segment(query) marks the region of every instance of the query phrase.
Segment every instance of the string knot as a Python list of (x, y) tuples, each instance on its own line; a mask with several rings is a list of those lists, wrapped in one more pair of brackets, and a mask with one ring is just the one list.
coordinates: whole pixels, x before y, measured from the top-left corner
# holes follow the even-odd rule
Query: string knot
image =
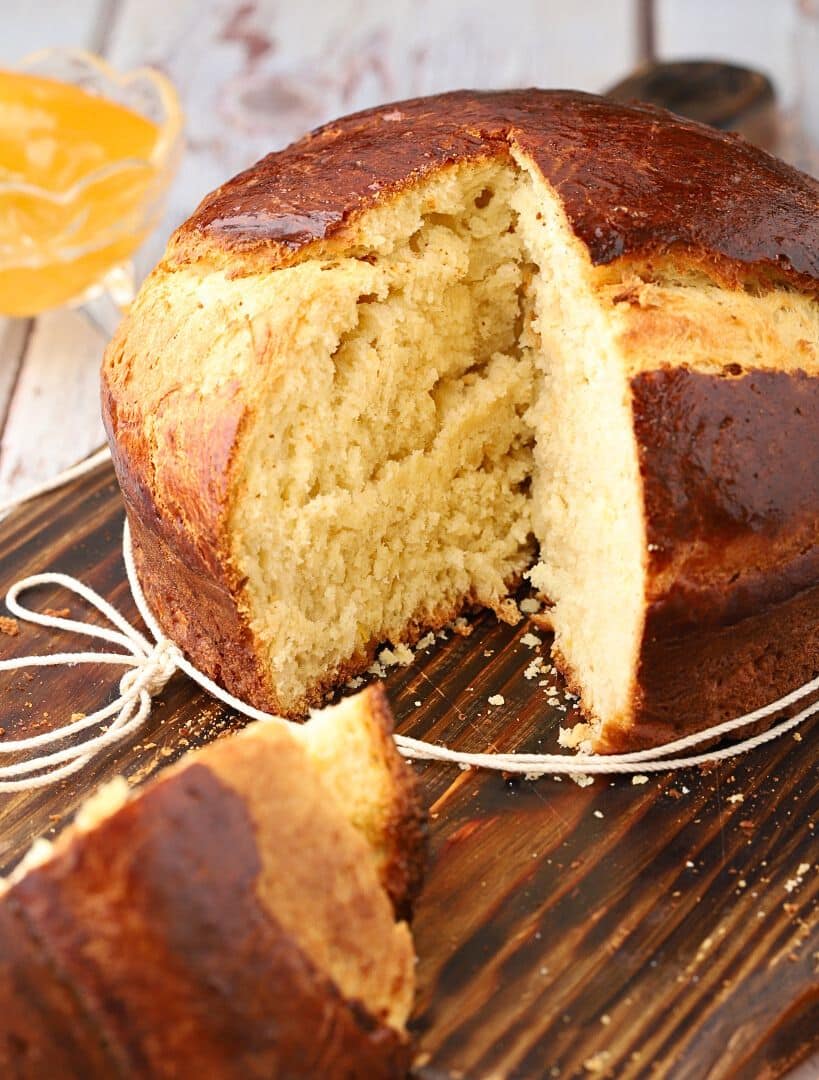
[(129, 669), (122, 677), (119, 684), (120, 692), (123, 698), (131, 696), (136, 691), (143, 690), (151, 697), (157, 696), (165, 687), (178, 668), (179, 648), (169, 639), (162, 637), (150, 650), (143, 660), (137, 665)]
[[(120, 651), (67, 652), (18, 657), (0, 662), (0, 671), (34, 667), (110, 664), (128, 668), (119, 683), (119, 696), (108, 705), (44, 734), (28, 738), (0, 742), (0, 756), (13, 755), (19, 759), (0, 768), (0, 792), (10, 792), (48, 785), (77, 771), (102, 750), (136, 733), (146, 721), (151, 711), (151, 699), (162, 691), (179, 666), (185, 663), (179, 648), (159, 633), (153, 642), (131, 626), (124, 616), (92, 589), (67, 574), (46, 573), (24, 579), (13, 585), (5, 597), (8, 610), (21, 620), (108, 642), (119, 647)], [(79, 596), (104, 617), (107, 626), (36, 611), (23, 605), (18, 598), (26, 591), (44, 585), (59, 586)], [(64, 744), (61, 749), (51, 749), (56, 744)]]

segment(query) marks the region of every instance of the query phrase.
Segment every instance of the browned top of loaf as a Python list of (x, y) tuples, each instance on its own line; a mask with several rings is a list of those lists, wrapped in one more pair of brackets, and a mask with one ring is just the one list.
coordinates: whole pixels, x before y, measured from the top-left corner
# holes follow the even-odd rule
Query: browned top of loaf
[(427, 174), (453, 163), (507, 154), (510, 143), (530, 155), (559, 194), (576, 235), (585, 243), (595, 264), (606, 264), (622, 256), (646, 257), (674, 249), (725, 272), (726, 264), (742, 264), (765, 277), (788, 281), (812, 292), (819, 292), (819, 183), (737, 137), (713, 130), (651, 106), (628, 106), (589, 94), (531, 89), (499, 92), (462, 91), (402, 102), (355, 114), (326, 125), (282, 151), (270, 155), (205, 198), (191, 219), (179, 231), (170, 257), (185, 260), (197, 254), (199, 239), (229, 251), (269, 247), (273, 265), (293, 262), (308, 244), (331, 237), (350, 219)]

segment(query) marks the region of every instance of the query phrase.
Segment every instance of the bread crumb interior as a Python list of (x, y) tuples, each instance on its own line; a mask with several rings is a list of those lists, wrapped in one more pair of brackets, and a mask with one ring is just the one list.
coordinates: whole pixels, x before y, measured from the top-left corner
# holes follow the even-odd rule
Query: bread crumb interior
[[(224, 303), (234, 294), (253, 347), (240, 353), (215, 345), (208, 378), (240, 378), (255, 391), (253, 419), (244, 432), (231, 526), (235, 560), (245, 580), (246, 612), (256, 638), (264, 644), (280, 711), (301, 716), (341, 680), (365, 670), (380, 645), (412, 641), (472, 604), (504, 610), (504, 600), (526, 572), (551, 605), (555, 654), (596, 733), (606, 724), (629, 723), (646, 600), (646, 545), (638, 455), (633, 431), (630, 377), (669, 362), (715, 370), (743, 355), (763, 364), (765, 355), (798, 355), (802, 367), (817, 367), (819, 328), (815, 307), (781, 289), (758, 295), (672, 275), (661, 266), (594, 267), (567, 220), (560, 199), (530, 160), (513, 148), (509, 157), (446, 167), (360, 216), (337, 241), (292, 266), (231, 281), (215, 273), (202, 284)], [(714, 313), (730, 301), (740, 313), (729, 333)], [(776, 311), (777, 343), (762, 338)]]
[(365, 216), (343, 256), (311, 260), (276, 272), (268, 293), (275, 300), (278, 335), (260, 409), (241, 456), (246, 465), (232, 523), (238, 562), (247, 579), (248, 608), (255, 634), (269, 646), (269, 665), (284, 711), (299, 713), (319, 699), (324, 685), (365, 668), (380, 643), (408, 641), (474, 603), (499, 609), (525, 571), (554, 606), (555, 648), (572, 672), (589, 715), (608, 718), (625, 710), (630, 686), (622, 677), (638, 647), (643, 580), (639, 487), (625, 374), (586, 275), (587, 266), (555, 198), (526, 166), (509, 161), (451, 168)]
[(287, 304), (287, 341), (281, 343), (267, 400), (241, 454), (247, 466), (232, 523), (240, 567), (246, 576), (254, 631), (270, 645), (270, 667), (285, 705), (300, 700), (305, 686), (366, 667), (380, 642), (403, 642), (456, 616), (466, 602), (498, 607), (535, 558), (531, 489), (534, 432), (528, 415), (538, 386), (531, 327), (533, 267), (525, 256), (511, 199), (516, 173), (491, 161), (477, 168), (451, 170), (400, 199), (389, 211), (369, 214), (352, 256), (303, 263), (277, 272), (270, 288), (279, 312)]

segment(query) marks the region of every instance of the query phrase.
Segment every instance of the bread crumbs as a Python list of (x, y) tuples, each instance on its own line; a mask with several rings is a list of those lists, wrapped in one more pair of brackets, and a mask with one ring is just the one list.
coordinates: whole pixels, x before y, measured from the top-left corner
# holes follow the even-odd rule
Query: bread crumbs
[(406, 667), (412, 663), (414, 658), (414, 653), (409, 647), (402, 643), (399, 643), (392, 648), (388, 647), (384, 647), (378, 654), (378, 662), (385, 667), (398, 666)]
[(571, 774), (571, 778), (579, 787), (586, 787), (594, 783), (594, 777), (589, 775), (580, 773), (576, 774)]
[(584, 1062), (584, 1068), (588, 1073), (599, 1074), (608, 1071), (608, 1062), (610, 1058), (610, 1052), (604, 1050), (595, 1054)]
[(536, 677), (543, 672), (543, 668), (544, 662), (542, 656), (536, 656), (529, 664), (524, 671), (524, 676), (528, 681)]

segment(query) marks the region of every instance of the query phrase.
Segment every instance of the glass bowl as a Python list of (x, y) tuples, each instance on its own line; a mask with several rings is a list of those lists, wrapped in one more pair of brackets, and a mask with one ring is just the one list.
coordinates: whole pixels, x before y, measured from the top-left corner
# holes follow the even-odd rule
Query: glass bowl
[(60, 187), (59, 179), (45, 187), (19, 178), (0, 179), (0, 315), (27, 316), (68, 304), (82, 304), (105, 289), (107, 281), (126, 280), (122, 267), (157, 224), (163, 210), (167, 191), (181, 155), (182, 116), (175, 90), (167, 78), (154, 69), (144, 68), (121, 74), (99, 58), (78, 50), (46, 49), (28, 57), (12, 71), (79, 88), (94, 97), (124, 107), (155, 125), (158, 133), (149, 150), (141, 156), (127, 154), (91, 170), (74, 182)]

